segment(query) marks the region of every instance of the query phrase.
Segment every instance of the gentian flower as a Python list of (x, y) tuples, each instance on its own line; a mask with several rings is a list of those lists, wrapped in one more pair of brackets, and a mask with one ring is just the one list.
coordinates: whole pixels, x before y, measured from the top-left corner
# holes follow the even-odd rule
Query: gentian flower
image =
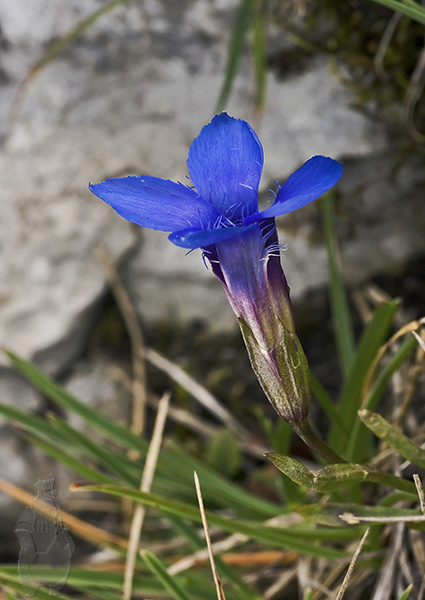
[(310, 397), (307, 360), (295, 332), (288, 287), (280, 262), (280, 246), (277, 238), (275, 217), (294, 211), (321, 196), (338, 181), (342, 173), (342, 165), (328, 157), (314, 156), (287, 179), (283, 186), (279, 187), (273, 204), (264, 210), (258, 210), (258, 190), (263, 164), (262, 144), (249, 124), (222, 113), (205, 126), (190, 147), (187, 161), (192, 187), (150, 176), (136, 176), (113, 179), (89, 186), (92, 192), (111, 206), (124, 218), (145, 227), (170, 232), (169, 238), (175, 245), (188, 249), (201, 248), (214, 273), (222, 283), (232, 308), (237, 317), (253, 368), (269, 400), (282, 418), (292, 424), (303, 421), (307, 416)]

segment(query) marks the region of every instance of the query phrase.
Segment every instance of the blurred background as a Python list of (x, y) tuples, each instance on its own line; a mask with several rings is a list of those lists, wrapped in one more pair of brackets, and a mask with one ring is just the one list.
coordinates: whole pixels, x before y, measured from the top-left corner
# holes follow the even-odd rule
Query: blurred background
[[(130, 368), (129, 344), (121, 316), (109, 292), (106, 273), (94, 249), (101, 243), (119, 268), (125, 286), (140, 317), (148, 342), (185, 368), (232, 408), (242, 421), (250, 419), (256, 404), (266, 403), (250, 369), (232, 311), (221, 288), (196, 251), (189, 254), (169, 243), (166, 235), (128, 224), (88, 191), (88, 184), (109, 177), (144, 174), (186, 182), (186, 155), (191, 141), (218, 110), (249, 121), (262, 141), (266, 155), (259, 202), (267, 203), (269, 191), (315, 153), (344, 161), (344, 175), (336, 189), (336, 222), (343, 268), (355, 321), (367, 317), (367, 303), (386, 294), (402, 297), (410, 319), (423, 315), (425, 300), (424, 104), (421, 96), (425, 70), (423, 26), (368, 0), (265, 1), (253, 0), (142, 0), (106, 2), (102, 0), (0, 0), (0, 343), (61, 380), (73, 393), (123, 422), (129, 419), (131, 397), (113, 367)], [(339, 369), (332, 343), (327, 291), (328, 271), (319, 202), (279, 220), (281, 241), (288, 245), (282, 259), (292, 293), (299, 332), (313, 369), (330, 390), (339, 386)], [(36, 481), (54, 469), (61, 504), (67, 506), (66, 489), (74, 477), (28, 445), (2, 420), (0, 477), (31, 491)], [(0, 357), (0, 401), (42, 414), (51, 408), (48, 401), (8, 367), (7, 359)], [(1, 531), (10, 532), (22, 508), (0, 493)], [(190, 410), (190, 401), (180, 390), (175, 399)], [(149, 375), (152, 388), (164, 386), (154, 371)]]

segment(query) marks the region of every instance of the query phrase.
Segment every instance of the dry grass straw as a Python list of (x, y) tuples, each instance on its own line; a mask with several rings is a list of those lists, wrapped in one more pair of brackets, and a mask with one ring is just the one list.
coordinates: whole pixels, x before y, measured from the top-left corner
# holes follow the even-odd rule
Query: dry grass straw
[(403, 326), (381, 347), (368, 372), (363, 386), (361, 404), (362, 406), (372, 387), (377, 371), (382, 360), (386, 353), (399, 338), (405, 335), (416, 332), (424, 324), (424, 320), (422, 319), (417, 321), (412, 321)]
[[(140, 491), (145, 492), (150, 492), (159, 453), (162, 441), (163, 432), (167, 416), (170, 396), (169, 394), (165, 394), (160, 401), (151, 442), (148, 451), (140, 486)], [(140, 537), (146, 510), (144, 506), (137, 504), (135, 508), (131, 525), (129, 541), (124, 578), (123, 596), (124, 600), (130, 600), (132, 593), (132, 585), (135, 565), (135, 561), (140, 542)]]
[(202, 496), (199, 480), (197, 473), (195, 471), (194, 476), (195, 484), (197, 496), (201, 514), (203, 526), (205, 534), (208, 551), (209, 558), (213, 575), (215, 585), (217, 593), (218, 600), (226, 600), (222, 586), (216, 567), (208, 527)]
[(238, 435), (245, 435), (246, 433), (234, 416), (207, 390), (193, 379), (178, 366), (153, 349), (147, 349), (146, 354), (146, 359), (154, 366), (166, 374), (183, 388), (190, 392), (193, 397), (197, 399), (200, 404), (233, 432)]
[[(138, 318), (127, 293), (120, 279), (114, 264), (109, 254), (104, 246), (100, 245), (95, 248), (95, 252), (105, 271), (110, 286), (115, 299), (123, 317), (131, 343), (132, 355), (133, 381), (133, 393), (132, 430), (137, 434), (143, 434), (145, 423), (145, 413), (147, 398), (147, 394), (145, 364), (145, 349), (143, 336)], [(136, 452), (132, 458), (137, 458)]]
[(369, 527), (365, 532), (351, 560), (346, 574), (342, 583), (339, 591), (336, 597), (336, 600), (342, 600), (342, 599), (349, 584), (355, 565), (369, 534)]
[[(128, 544), (127, 540), (118, 536), (114, 535), (77, 518), (65, 511), (61, 511), (62, 518), (71, 531), (83, 539), (96, 545), (105, 546), (116, 548), (126, 549)], [(31, 506), (36, 496), (0, 478), (0, 490), (25, 506)], [(49, 504), (38, 504), (46, 508), (42, 515), (54, 521), (56, 513), (56, 509)]]

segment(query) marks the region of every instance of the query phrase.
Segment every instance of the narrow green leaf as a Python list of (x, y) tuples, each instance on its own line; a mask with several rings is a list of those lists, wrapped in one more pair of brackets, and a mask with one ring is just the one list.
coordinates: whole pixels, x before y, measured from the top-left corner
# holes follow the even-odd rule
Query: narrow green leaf
[(338, 431), (339, 435), (346, 436), (348, 432), (346, 425), (337, 408), (332, 400), (322, 385), (312, 372), (310, 370), (310, 387), (312, 393), (318, 401), (320, 405), (327, 415), (330, 421)]
[[(206, 514), (208, 523), (234, 533), (240, 533), (250, 538), (310, 555), (326, 558), (335, 558), (347, 555), (335, 549), (318, 544), (316, 540), (325, 540), (329, 541), (333, 539), (351, 539), (357, 537), (359, 531), (355, 530), (339, 529), (341, 530), (286, 528), (271, 527), (261, 523), (249, 522), (231, 518), (226, 518), (207, 511)], [(97, 485), (95, 486), (74, 486), (72, 491), (97, 491), (128, 498), (145, 505), (197, 523), (201, 523), (201, 518), (198, 507), (193, 506), (156, 495), (142, 492), (128, 488), (105, 485)]]
[(399, 599), (400, 600), (407, 600), (413, 588), (413, 584), (410, 584), (402, 594)]
[(0, 403), (0, 413), (6, 420), (15, 422), (49, 439), (60, 441), (60, 437), (55, 431), (53, 427), (47, 423), (44, 419), (29, 412), (14, 407), (7, 404)]
[(17, 600), (21, 597), (16, 594), (17, 593), (12, 593), (12, 590), (9, 591), (8, 589), (4, 588), (4, 592), (5, 594), (6, 600)]
[(145, 439), (134, 434), (131, 429), (110, 419), (95, 409), (84, 403), (71, 394), (61, 386), (57, 384), (49, 377), (36, 367), (10, 351), (6, 350), (5, 352), (15, 367), (30, 381), (50, 399), (55, 403), (64, 408), (71, 411), (79, 416), (95, 429), (104, 433), (108, 438), (113, 440), (120, 444), (142, 452), (146, 452), (148, 447), (148, 443)]
[[(91, 588), (117, 590), (121, 592), (123, 587), (123, 574), (107, 570), (103, 571), (78, 568), (79, 567), (72, 567), (67, 580), (67, 584), (77, 589), (86, 588)], [(133, 590), (143, 594), (161, 594), (163, 591), (163, 587), (156, 579), (135, 574), (133, 581)], [(12, 582), (16, 582), (20, 585), (19, 573), (18, 566), (0, 565), (0, 576), (6, 580)]]
[(60, 432), (70, 440), (74, 440), (79, 446), (84, 448), (89, 455), (93, 457), (108, 470), (117, 476), (120, 480), (138, 488), (140, 482), (140, 476), (133, 470), (129, 468), (124, 457), (121, 457), (117, 452), (113, 452), (100, 444), (92, 440), (86, 435), (74, 428), (65, 421), (55, 415), (51, 415), (51, 420), (58, 432)]
[(12, 582), (10, 583), (20, 582), (18, 566), (2, 565), (0, 565), (0, 577), (4, 578), (7, 581)]
[[(290, 425), (281, 419), (279, 419), (272, 431), (270, 437), (271, 445), (275, 452), (287, 455), (290, 453), (291, 439), (292, 439), (293, 431)], [(302, 500), (305, 492), (300, 486), (294, 483), (291, 479), (281, 472), (281, 481), (284, 501), (289, 510), (294, 506), (298, 506)]]
[[(123, 587), (123, 574), (102, 570), (102, 571), (77, 568), (72, 567), (67, 583), (77, 589), (83, 586), (92, 587), (99, 589), (114, 589), (121, 592)], [(142, 594), (160, 594), (163, 590), (159, 582), (155, 579), (151, 577), (135, 574), (133, 580), (133, 590)]]
[[(392, 300), (376, 308), (370, 322), (362, 334), (356, 353), (353, 365), (347, 380), (344, 384), (338, 406), (339, 411), (346, 424), (348, 431), (352, 430), (353, 424), (357, 420), (357, 411), (360, 407), (361, 393), (366, 376), (379, 350), (389, 335), (394, 318), (399, 306), (399, 300)], [(347, 436), (341, 436), (337, 428), (333, 424), (329, 440), (330, 445), (339, 453), (343, 453), (347, 445)], [(349, 462), (359, 462), (349, 457)]]
[(418, 7), (421, 8), (423, 7), (415, 0), (401, 0), (404, 4), (409, 5), (412, 7), (417, 9)]
[(417, 347), (417, 339), (413, 336), (409, 335), (389, 359), (377, 377), (362, 407), (373, 411), (377, 406), (390, 379), (397, 369), (401, 366), (411, 353)]
[(267, 54), (266, 52), (267, 48), (266, 31), (265, 13), (262, 9), (264, 3), (260, 0), (256, 0), (256, 5), (255, 14), (252, 26), (252, 48), (254, 61), (256, 85), (255, 106), (257, 113), (261, 113), (264, 109), (266, 98)]
[(313, 592), (311, 588), (307, 588), (305, 591), (303, 598), (303, 600), (313, 600)]
[[(53, 565), (43, 565), (37, 564), (37, 576), (38, 580), (44, 582), (43, 586), (37, 590), (37, 598), (46, 600), (50, 597), (46, 590), (49, 586), (47, 582), (56, 583), (63, 578), (63, 569), (58, 568), (58, 572)], [(11, 577), (3, 568), (3, 566), (0, 566), (0, 580), (5, 579), (13, 590), (18, 590), (21, 592), (21, 598), (23, 597), (22, 593), (24, 588), (20, 584), (20, 579), (18, 578), (19, 583), (16, 580), (16, 575), (14, 572)], [(70, 596), (64, 595), (63, 597), (68, 600), (71, 600)], [(17, 567), (14, 568), (18, 571)]]
[(322, 198), (323, 220), (324, 231), (327, 249), (330, 280), (330, 297), (331, 309), (337, 347), (342, 371), (346, 380), (353, 364), (354, 354), (354, 336), (345, 288), (342, 276), (342, 271), (337, 239), (335, 231), (333, 193), (328, 191)]
[(239, 445), (233, 433), (226, 429), (219, 431), (209, 443), (206, 456), (208, 464), (217, 471), (226, 476), (231, 477), (235, 475), (240, 471), (242, 463), (242, 457)]
[(150, 570), (155, 574), (158, 579), (162, 583), (164, 587), (172, 596), (176, 600), (191, 600), (191, 596), (187, 595), (183, 587), (176, 577), (169, 574), (165, 566), (155, 555), (147, 551), (143, 551), (142, 556)]
[(380, 415), (366, 409), (360, 409), (359, 416), (363, 423), (379, 438), (385, 442), (403, 457), (416, 465), (425, 468), (425, 450), (413, 442), (396, 428), (387, 421)]
[(193, 473), (195, 470), (203, 481), (202, 488), (204, 499), (208, 498), (213, 501), (218, 502), (223, 506), (229, 507), (233, 507), (243, 516), (245, 515), (251, 519), (256, 520), (274, 517), (282, 513), (282, 508), (270, 502), (257, 497), (247, 492), (232, 482), (226, 480), (209, 467), (202, 461), (183, 451), (181, 447), (174, 443), (170, 442), (167, 448), (167, 458), (171, 469), (175, 469), (180, 464), (184, 464), (191, 476), (191, 489), (193, 489)]
[(30, 434), (26, 434), (26, 436), (31, 443), (37, 446), (42, 450), (63, 464), (67, 466), (80, 476), (84, 477), (87, 481), (91, 481), (101, 483), (108, 483), (113, 484), (117, 482), (114, 479), (90, 467), (86, 463), (71, 456), (52, 444)]
[(372, 0), (375, 2), (395, 11), (397, 11), (424, 25), (425, 25), (425, 10), (418, 4), (415, 8), (412, 3), (406, 4), (401, 2), (397, 0)]
[[(193, 490), (193, 471), (196, 470), (200, 476), (204, 475), (203, 495), (205, 499), (216, 501), (243, 514), (244, 512), (254, 519), (262, 519), (275, 516), (281, 512), (280, 507), (247, 492), (235, 483), (228, 481), (209, 468), (201, 461), (195, 459), (176, 445), (169, 445), (169, 449), (160, 452), (157, 468), (158, 478), (162, 476), (187, 487), (187, 490)], [(136, 449), (141, 455), (141, 461), (146, 454), (148, 447), (148, 441), (144, 438), (135, 434), (127, 427), (117, 423), (79, 400), (30, 363), (9, 351), (5, 351), (13, 364), (21, 373), (55, 403), (79, 416), (94, 429), (101, 432), (109, 440), (114, 441), (126, 449)], [(53, 431), (56, 439), (58, 434), (51, 428), (46, 431)]]
[(384, 496), (379, 502), (379, 506), (392, 506), (397, 503), (406, 500), (410, 502), (417, 501), (417, 492), (411, 493), (396, 491), (398, 492), (391, 492)]
[(411, 481), (394, 475), (390, 473), (377, 471), (370, 471), (369, 475), (367, 479), (368, 481), (376, 483), (390, 487), (412, 495), (415, 494), (416, 489), (415, 484)]
[[(376, 409), (389, 381), (392, 376), (407, 358), (416, 346), (417, 342), (415, 336), (408, 336), (387, 362), (378, 375), (370, 391), (361, 408), (372, 410)], [(348, 444), (347, 453), (347, 460), (355, 462), (360, 462), (363, 458), (367, 429), (358, 418), (353, 421), (352, 430)]]
[(78, 586), (78, 590), (83, 598), (90, 597), (96, 598), (99, 600), (122, 600), (122, 594), (118, 594), (105, 590), (101, 590), (90, 587)]
[[(23, 596), (24, 589), (19, 581), (16, 583), (8, 580), (0, 576), (0, 583), (1, 587), (7, 585), (11, 592), (15, 593), (20, 600), (22, 600)], [(49, 594), (46, 590), (46, 588), (39, 588), (37, 591), (37, 600), (51, 600), (51, 596)], [(69, 596), (61, 593), (61, 597), (65, 600), (74, 600)], [(4, 582), (8, 582), (5, 584)]]
[[(293, 431), (289, 424), (280, 419), (276, 422), (265, 415), (263, 407), (258, 407), (255, 411), (256, 418), (265, 435), (269, 445), (274, 452), (287, 455), (290, 453), (290, 447)], [(285, 506), (289, 509), (299, 505), (302, 501), (305, 491), (288, 477), (281, 471), (281, 477), (282, 495)]]
[(226, 65), (225, 76), (217, 104), (216, 109), (216, 113), (220, 113), (224, 110), (230, 94), (236, 74), (240, 57), (242, 53), (245, 36), (248, 29), (253, 10), (255, 0), (241, 0), (236, 16), (235, 22), (231, 36)]
[(50, 63), (74, 41), (101, 17), (115, 8), (120, 5), (127, 3), (130, 0), (112, 0), (102, 6), (80, 22), (61, 38), (60, 38), (51, 46), (37, 63), (33, 70), (38, 72), (44, 68)]
[[(242, 598), (245, 600), (261, 600), (261, 597), (249, 586), (245, 583), (239, 573), (222, 560), (219, 555), (215, 555), (215, 561), (217, 568), (222, 576), (235, 586), (238, 593), (238, 598)], [(195, 526), (181, 519), (175, 518), (167, 516), (173, 528), (188, 541), (192, 551), (203, 550), (206, 546), (204, 537), (201, 538), (198, 530)]]

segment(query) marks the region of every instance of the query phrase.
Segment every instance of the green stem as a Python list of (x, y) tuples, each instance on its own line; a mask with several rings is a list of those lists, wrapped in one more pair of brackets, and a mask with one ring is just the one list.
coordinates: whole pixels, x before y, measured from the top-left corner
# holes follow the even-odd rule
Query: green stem
[(346, 461), (337, 454), (322, 440), (318, 436), (311, 427), (311, 426), (307, 419), (304, 419), (303, 421), (291, 423), (291, 427), (297, 434), (307, 445), (312, 451), (320, 456), (330, 464), (337, 463), (345, 463)]

